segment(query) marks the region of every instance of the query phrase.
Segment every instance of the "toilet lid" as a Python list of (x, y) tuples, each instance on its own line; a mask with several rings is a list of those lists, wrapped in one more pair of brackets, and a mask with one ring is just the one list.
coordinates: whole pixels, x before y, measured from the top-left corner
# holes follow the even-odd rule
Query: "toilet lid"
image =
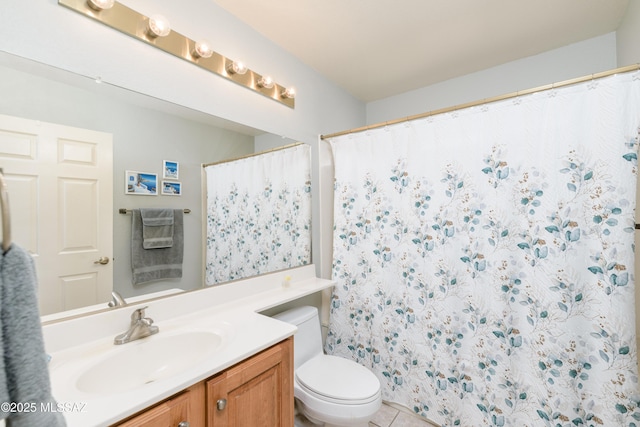
[(371, 371), (351, 360), (329, 355), (321, 355), (313, 358), (305, 363), (296, 370), (296, 378), (301, 385), (318, 394), (328, 398), (348, 401), (365, 400), (374, 396), (379, 392), (380, 386), (379, 380)]

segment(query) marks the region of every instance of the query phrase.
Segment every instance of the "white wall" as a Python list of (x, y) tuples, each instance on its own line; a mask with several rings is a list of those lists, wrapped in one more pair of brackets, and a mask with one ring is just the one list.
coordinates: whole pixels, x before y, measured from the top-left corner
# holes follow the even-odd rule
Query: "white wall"
[(640, 63), (640, 0), (629, 0), (628, 8), (624, 18), (617, 32), (617, 57), (618, 67), (622, 67), (628, 65)]
[[(333, 85), (317, 73), (209, 0), (189, 0), (187, 9), (185, 3), (172, 0), (124, 0), (125, 4), (142, 13), (160, 13), (167, 17), (176, 31), (195, 39), (205, 38), (213, 42), (214, 49), (227, 57), (241, 59), (252, 69), (263, 74), (270, 74), (278, 83), (296, 88), (296, 108), (292, 109), (116, 31), (57, 4), (57, 0), (3, 0), (0, 16), (0, 50), (45, 63), (86, 76), (101, 77), (103, 81), (166, 100), (268, 132), (311, 144), (314, 157), (329, 155), (318, 147), (318, 135), (364, 125), (365, 105)], [(331, 266), (331, 259), (322, 259), (331, 249), (320, 249), (321, 239), (316, 233), (332, 224), (326, 220), (331, 208), (314, 197), (314, 263)], [(323, 184), (332, 187), (332, 180), (320, 184), (317, 165), (330, 160), (318, 159), (314, 164), (313, 187), (319, 193)]]
[(215, 50), (229, 57), (242, 59), (249, 67), (261, 73), (270, 74), (281, 84), (295, 87), (297, 92), (296, 109), (291, 109), (238, 85), (116, 31), (57, 4), (57, 0), (4, 0), (0, 17), (0, 49), (88, 76), (101, 76), (104, 81), (148, 94), (224, 118), (298, 140), (311, 141), (320, 133), (361, 124), (364, 117), (364, 105), (334, 86), (318, 74), (244, 24), (209, 0), (190, 0), (187, 9), (184, 3), (171, 0), (131, 0), (124, 2), (140, 12), (153, 11), (164, 15), (170, 19), (175, 30), (194, 38), (206, 38), (212, 41)]
[(616, 33), (612, 33), (587, 40), (540, 54), (446, 81), (423, 88), (367, 104), (367, 124), (373, 124), (423, 113), (442, 108), (449, 107), (566, 80), (616, 68)]
[[(291, 109), (122, 34), (58, 5), (56, 0), (3, 0), (0, 22), (0, 49), (88, 76), (101, 76), (105, 81), (272, 133), (312, 144), (314, 159), (314, 240), (314, 262), (320, 264), (323, 277), (328, 277), (331, 265), (331, 160), (328, 145), (318, 141), (317, 136), (493, 96), (616, 67), (616, 37), (613, 33), (552, 51), (366, 105), (355, 99), (244, 24), (209, 0), (190, 0), (187, 10), (183, 3), (171, 0), (122, 0), (126, 4), (143, 13), (160, 13), (168, 17), (177, 31), (193, 38), (207, 38), (213, 42), (215, 50), (228, 57), (241, 59), (257, 72), (272, 75), (278, 83), (297, 88), (296, 109)], [(637, 21), (631, 19), (624, 27), (624, 55), (637, 56)], [(637, 16), (638, 0), (631, 0), (630, 7)]]

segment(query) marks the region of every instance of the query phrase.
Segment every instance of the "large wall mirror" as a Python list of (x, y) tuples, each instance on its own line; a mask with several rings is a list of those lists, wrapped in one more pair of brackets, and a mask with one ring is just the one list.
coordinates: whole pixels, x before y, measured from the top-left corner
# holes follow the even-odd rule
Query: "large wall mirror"
[[(82, 301), (74, 292), (96, 293), (83, 285), (83, 280), (92, 281), (91, 273), (52, 295), (39, 294), (42, 299), (41, 312), (45, 321), (107, 309), (111, 290), (117, 291), (128, 301), (138, 301), (178, 292), (195, 290), (204, 287), (203, 249), (204, 245), (203, 179), (202, 164), (245, 157), (252, 154), (291, 145), (294, 141), (111, 85), (100, 81), (98, 77), (81, 76), (0, 51), (0, 115), (28, 120), (37, 132), (42, 123), (86, 130), (110, 137), (111, 182), (103, 184), (99, 191), (109, 188), (109, 204), (112, 239), (109, 254), (95, 253), (88, 249), (84, 262), (99, 265), (101, 260), (111, 267), (111, 275), (108, 296), (100, 295), (98, 303), (80, 307), (75, 301)], [(86, 218), (100, 215), (69, 209), (65, 218), (56, 217), (57, 224), (42, 227), (41, 220), (49, 216), (46, 201), (34, 201), (38, 194), (46, 191), (42, 183), (32, 183), (30, 168), (19, 170), (23, 159), (32, 155), (25, 151), (22, 136), (32, 132), (12, 133), (0, 130), (0, 163), (8, 180), (12, 219), (13, 241), (34, 253), (40, 288), (47, 288), (60, 278), (49, 275), (49, 267), (39, 265), (39, 254), (42, 250), (42, 233), (58, 239), (62, 229), (75, 230), (78, 242), (84, 242), (82, 233), (89, 233)], [(146, 207), (170, 207), (188, 210), (184, 217), (184, 250), (183, 275), (181, 279), (161, 280), (133, 286), (131, 268), (131, 215), (120, 211)], [(134, 171), (157, 174), (159, 182), (163, 180), (163, 165), (166, 160), (179, 163), (179, 178), (171, 180), (180, 182), (180, 195), (145, 196), (125, 194), (125, 171)], [(67, 147), (54, 149), (68, 156), (72, 159), (93, 151), (84, 149), (80, 137), (66, 137)], [(67, 198), (73, 199), (75, 191), (85, 191), (71, 179)], [(53, 251), (64, 252), (59, 243)], [(34, 153), (41, 149), (34, 145), (31, 149)], [(82, 165), (72, 164), (72, 168), (81, 169)], [(39, 173), (49, 167), (40, 167)], [(102, 209), (99, 202), (95, 209)]]

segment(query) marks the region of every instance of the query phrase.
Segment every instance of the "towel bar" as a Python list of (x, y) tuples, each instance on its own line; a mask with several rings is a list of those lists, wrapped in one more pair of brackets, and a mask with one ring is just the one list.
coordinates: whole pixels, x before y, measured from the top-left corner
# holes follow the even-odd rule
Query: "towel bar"
[[(131, 211), (133, 210), (122, 208), (120, 208), (119, 211), (120, 214), (125, 214), (133, 212)], [(182, 211), (186, 214), (192, 213), (191, 212), (191, 210), (189, 209), (185, 209)]]

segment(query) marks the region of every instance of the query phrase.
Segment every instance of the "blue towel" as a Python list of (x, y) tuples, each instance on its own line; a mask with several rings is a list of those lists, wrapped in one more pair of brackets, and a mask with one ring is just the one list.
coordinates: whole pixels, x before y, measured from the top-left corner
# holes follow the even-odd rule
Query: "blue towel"
[(51, 394), (51, 390), (47, 359), (45, 351), (36, 293), (37, 281), (34, 263), (30, 255), (16, 244), (12, 244), (8, 252), (0, 260), (0, 318), (2, 325), (2, 347), (4, 367), (0, 371), (0, 402), (10, 402), (28, 405), (36, 411), (9, 412), (0, 410), (0, 418), (6, 418), (6, 427), (67, 426), (63, 416), (60, 412), (41, 411), (43, 407), (56, 408), (56, 403)]

